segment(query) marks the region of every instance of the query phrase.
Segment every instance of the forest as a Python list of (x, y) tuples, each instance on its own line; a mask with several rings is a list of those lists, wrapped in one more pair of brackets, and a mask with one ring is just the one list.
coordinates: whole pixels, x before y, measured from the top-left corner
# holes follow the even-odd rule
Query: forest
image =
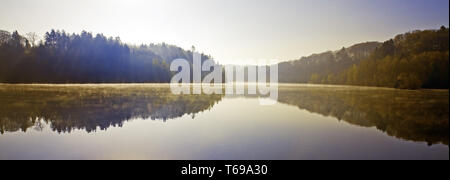
[[(94, 35), (91, 33), (84, 31), (80, 34), (69, 34), (63, 31), (58, 31), (52, 30), (44, 35), (44, 39), (37, 43), (37, 34), (31, 33), (22, 36), (16, 31), (12, 33), (5, 31), (0, 31), (0, 83), (165, 83), (169, 82), (173, 73), (170, 71), (169, 66), (172, 60), (179, 58), (185, 59), (192, 62), (192, 51), (188, 51), (181, 48), (163, 43), (137, 46), (131, 46), (121, 42), (120, 38), (105, 37), (101, 34)], [(210, 59), (211, 57), (202, 54), (202, 60)]]
[(296, 83), (308, 83), (315, 74), (326, 74), (337, 73), (342, 71), (350, 67), (355, 64), (359, 64), (362, 60), (369, 57), (374, 51), (377, 48), (382, 44), (378, 42), (367, 42), (354, 45), (350, 47), (345, 48), (345, 47), (337, 51), (330, 51), (318, 54), (314, 54), (310, 56), (306, 57), (302, 57), (301, 59), (287, 62), (279, 63), (279, 82)]
[[(192, 51), (164, 43), (135, 46), (125, 44), (119, 38), (106, 37), (101, 34), (94, 35), (85, 31), (79, 34), (69, 34), (63, 31), (52, 30), (46, 33), (43, 39), (38, 42), (37, 34), (31, 33), (22, 36), (16, 31), (12, 33), (0, 30), (0, 83), (168, 83), (175, 72), (170, 71), (169, 66), (172, 60), (180, 58), (188, 60), (192, 63)], [(449, 89), (449, 29), (443, 26), (437, 30), (414, 31), (399, 35), (394, 38), (383, 43), (375, 42), (360, 43), (337, 51), (330, 51), (279, 64), (279, 83), (305, 83), (371, 86), (407, 89), (433, 88), (440, 89)], [(213, 58), (211, 56), (202, 54), (202, 61)]]
[(314, 73), (311, 77), (309, 83), (324, 84), (338, 84), (368, 86), (387, 87), (405, 89), (417, 89), (424, 88), (445, 89), (449, 89), (449, 29), (443, 26), (438, 30), (415, 31), (399, 35), (392, 39), (385, 42), (379, 47), (367, 58), (358, 63), (352, 65), (346, 69), (338, 72), (324, 72)]

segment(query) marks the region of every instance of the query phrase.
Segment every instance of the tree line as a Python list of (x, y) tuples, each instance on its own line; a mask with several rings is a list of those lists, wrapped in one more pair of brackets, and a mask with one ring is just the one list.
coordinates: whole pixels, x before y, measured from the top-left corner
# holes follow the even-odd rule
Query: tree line
[(369, 86), (388, 87), (406, 89), (430, 88), (449, 89), (449, 29), (443, 26), (438, 30), (415, 31), (399, 35), (392, 39), (385, 42), (373, 52), (370, 56), (359, 63), (355, 63), (350, 67), (344, 70), (337, 72), (326, 72), (314, 73), (310, 78), (310, 83), (327, 84), (335, 84), (356, 85)]
[(302, 57), (301, 59), (293, 61), (280, 63), (279, 66), (279, 81), (287, 83), (309, 83), (314, 74), (324, 74), (337, 73), (342, 71), (350, 67), (354, 64), (360, 63), (363, 59), (367, 58), (372, 54), (375, 49), (382, 44), (378, 42), (367, 42), (363, 43), (357, 44), (347, 48), (343, 48), (337, 51), (330, 51), (318, 54), (314, 54), (310, 56), (306, 57)]
[[(12, 33), (5, 31), (0, 31), (0, 83), (168, 83), (173, 73), (169, 68), (171, 61), (178, 58), (186, 59), (192, 62), (192, 51), (186, 50), (172, 45), (164, 44), (153, 44), (137, 46), (131, 46), (121, 42), (120, 38), (106, 37), (101, 34), (94, 35), (85, 31), (79, 34), (69, 34), (63, 31), (52, 30), (44, 35), (43, 41), (37, 42), (37, 37), (34, 33), (30, 33), (23, 36), (16, 31)], [(210, 56), (202, 55), (202, 59), (210, 59)]]
[[(0, 30), (0, 83), (168, 83), (175, 72), (170, 71), (169, 66), (172, 61), (179, 58), (189, 60), (192, 67), (192, 51), (164, 43), (135, 46), (131, 46), (121, 42), (120, 38), (105, 37), (101, 34), (94, 35), (85, 31), (79, 34), (69, 34), (63, 31), (52, 30), (46, 33), (43, 40), (39, 41), (35, 33), (29, 33), (23, 36), (16, 31), (12, 33)], [(449, 89), (449, 29), (444, 26), (437, 30), (415, 31), (399, 35), (394, 38), (383, 43), (375, 42), (366, 42), (336, 51), (331, 51), (302, 58), (298, 60), (279, 64), (279, 83), (306, 83), (375, 86), (409, 89), (428, 88), (436, 88)], [(212, 58), (209, 56), (202, 54), (202, 61)]]

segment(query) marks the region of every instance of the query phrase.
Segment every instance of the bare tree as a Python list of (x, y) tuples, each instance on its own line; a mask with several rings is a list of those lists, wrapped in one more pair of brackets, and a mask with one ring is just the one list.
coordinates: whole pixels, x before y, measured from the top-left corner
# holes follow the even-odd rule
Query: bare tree
[(10, 33), (6, 31), (0, 30), (0, 44), (2, 44), (6, 43), (10, 40), (11, 36), (11, 35)]
[(28, 33), (27, 32), (26, 37), (33, 47), (35, 46), (37, 41), (39, 40), (39, 36), (35, 33), (33, 32), (29, 32), (31, 33)]

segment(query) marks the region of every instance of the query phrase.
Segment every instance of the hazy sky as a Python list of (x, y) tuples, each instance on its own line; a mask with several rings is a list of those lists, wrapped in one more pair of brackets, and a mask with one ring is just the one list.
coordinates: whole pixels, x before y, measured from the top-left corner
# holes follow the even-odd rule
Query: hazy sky
[(449, 0), (121, 0), (0, 0), (0, 29), (10, 31), (17, 30), (22, 34), (29, 32), (35, 32), (41, 35), (52, 28), (78, 33), (85, 30), (95, 33), (102, 33), (108, 36), (120, 36), (124, 42), (132, 44), (167, 42), (188, 49), (193, 45), (200, 51), (211, 55), (221, 63), (242, 63), (241, 60), (250, 59), (269, 59), (290, 60), (315, 53), (331, 50), (336, 50), (356, 43), (368, 41), (384, 41), (398, 34), (417, 29), (436, 29), (443, 25), (449, 26)]

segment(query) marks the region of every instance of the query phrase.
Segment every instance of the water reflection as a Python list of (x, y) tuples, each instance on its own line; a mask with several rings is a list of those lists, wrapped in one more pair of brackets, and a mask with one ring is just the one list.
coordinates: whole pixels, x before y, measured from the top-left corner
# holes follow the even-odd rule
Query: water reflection
[[(49, 123), (52, 130), (61, 133), (81, 129), (90, 132), (100, 129), (105, 130), (110, 127), (121, 126), (126, 121), (138, 118), (164, 121), (180, 117), (189, 113), (195, 120), (195, 114), (208, 110), (225, 97), (221, 95), (173, 95), (167, 85), (89, 85), (77, 86), (15, 85), (0, 85), (0, 129), (1, 133), (21, 131), (25, 132), (31, 128), (39, 129), (43, 127), (42, 122)], [(392, 137), (420, 142), (426, 142), (430, 145), (441, 143), (448, 145), (449, 111), (448, 91), (425, 90), (421, 91), (412, 91), (372, 88), (287, 85), (282, 85), (279, 90), (279, 102), (315, 113), (336, 118), (340, 121), (344, 121), (356, 126), (369, 127), (374, 127)], [(246, 94), (245, 98), (256, 98)]]
[(366, 127), (375, 127), (379, 130), (397, 138), (422, 142), (426, 142), (430, 145), (440, 143), (448, 145), (449, 141), (449, 95), (448, 91), (431, 90), (414, 91), (374, 88), (342, 87), (285, 87), (280, 95), (279, 102), (293, 105), (311, 112), (334, 117), (354, 125)]
[(162, 85), (135, 85), (131, 86), (117, 85), (85, 86), (31, 86), (27, 85), (19, 86), (8, 86), (0, 87), (0, 133), (20, 131), (26, 132), (30, 128), (43, 122), (51, 124), (52, 130), (59, 132), (70, 132), (76, 129), (84, 129), (88, 132), (94, 131), (99, 127), (102, 131), (112, 126), (122, 126), (123, 122), (137, 118), (157, 120), (156, 119), (164, 121), (182, 116), (186, 114), (192, 114), (194, 117), (196, 113), (212, 108), (212, 106), (223, 98), (219, 95), (189, 95), (177, 96), (172, 94), (168, 86)]

